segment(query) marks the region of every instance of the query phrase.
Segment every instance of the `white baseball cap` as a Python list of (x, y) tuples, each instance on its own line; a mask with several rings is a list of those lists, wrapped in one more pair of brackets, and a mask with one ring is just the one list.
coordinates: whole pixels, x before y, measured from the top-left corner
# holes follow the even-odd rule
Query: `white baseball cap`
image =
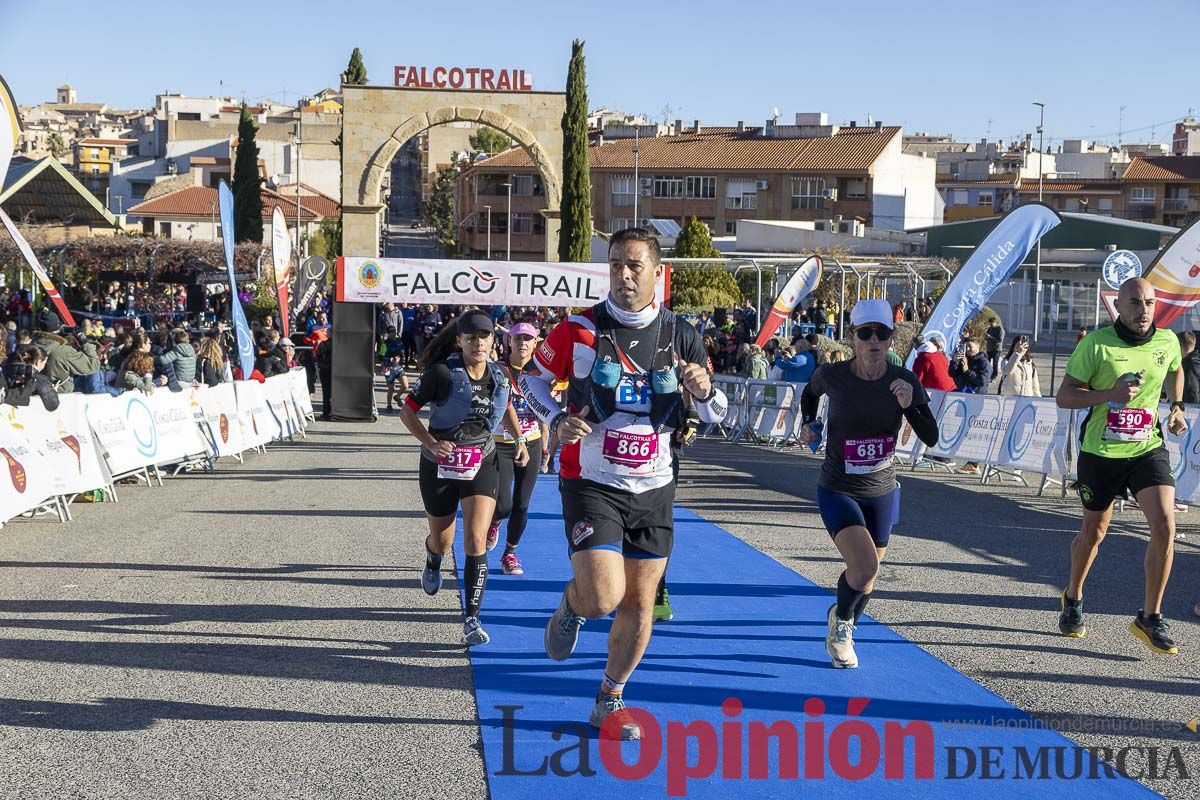
[(851, 326), (857, 326), (872, 323), (881, 324), (890, 330), (894, 329), (894, 312), (889, 302), (882, 299), (868, 299), (858, 301), (851, 311)]

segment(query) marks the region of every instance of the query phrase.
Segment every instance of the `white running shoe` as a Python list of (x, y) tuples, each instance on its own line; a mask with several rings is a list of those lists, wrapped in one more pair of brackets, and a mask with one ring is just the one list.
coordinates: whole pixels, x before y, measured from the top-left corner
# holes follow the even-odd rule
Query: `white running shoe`
[(483, 628), (478, 618), (472, 616), (465, 619), (463, 628), (462, 643), (468, 646), (482, 645), (486, 644), (490, 641), (490, 637)]
[(570, 610), (567, 600), (567, 592), (569, 582), (562, 595), (559, 606), (547, 623), (544, 635), (544, 644), (547, 655), (553, 660), (560, 661), (567, 659), (573, 652), (577, 644), (580, 627), (585, 623), (585, 618), (575, 614)]
[(828, 613), (828, 630), (825, 643), (827, 652), (831, 658), (833, 666), (840, 669), (853, 669), (859, 666), (858, 659), (854, 649), (853, 632), (856, 627), (853, 621), (842, 620), (837, 618), (836, 613), (837, 603), (830, 606)]
[(589, 717), (589, 723), (594, 727), (600, 729), (610, 717), (614, 717), (619, 724), (619, 731), (621, 740), (640, 740), (642, 736), (642, 729), (629, 713), (621, 695), (614, 695), (603, 693), (601, 699), (597, 701)]

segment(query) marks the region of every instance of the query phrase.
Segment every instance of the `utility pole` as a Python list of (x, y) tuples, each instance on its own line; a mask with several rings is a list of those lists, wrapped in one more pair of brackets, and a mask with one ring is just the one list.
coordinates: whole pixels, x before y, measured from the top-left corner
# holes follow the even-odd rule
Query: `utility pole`
[(512, 183), (513, 177), (510, 175), (509, 181), (505, 183), (507, 190), (507, 213), (506, 236), (506, 260), (511, 262), (511, 245), (512, 223), (511, 201), (512, 195)]
[(301, 258), (301, 235), (300, 231), (301, 217), (301, 187), (300, 183), (301, 153), (303, 96), (298, 102), (297, 132), (295, 141), (296, 161), (295, 179), (296, 183), (296, 235), (295, 244), (298, 268)]
[[(1040, 238), (1036, 246), (1035, 266), (1036, 300), (1034, 320), (1033, 343), (1037, 342), (1040, 331), (1042, 315), (1041, 247)], [(1039, 160), (1038, 202), (1042, 202), (1043, 192), (1044, 172), (1042, 168), (1044, 148), (1043, 144), (1044, 138), (1044, 112), (1045, 104), (1041, 102), (1033, 102), (1040, 109), (1039, 124), (1037, 130), (1039, 137)]]

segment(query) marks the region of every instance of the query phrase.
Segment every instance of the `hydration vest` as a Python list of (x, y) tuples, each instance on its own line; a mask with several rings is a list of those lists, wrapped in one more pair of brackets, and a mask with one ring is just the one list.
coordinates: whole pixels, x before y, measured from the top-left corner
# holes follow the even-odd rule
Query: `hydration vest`
[[(458, 428), (470, 415), (473, 392), (471, 380), (462, 361), (461, 353), (454, 353), (445, 360), (450, 370), (452, 386), (450, 395), (443, 404), (431, 404), (429, 426), (431, 430), (445, 431)], [(493, 383), (492, 402), (492, 414), (487, 423), (486, 437), (490, 437), (499, 427), (509, 403), (510, 383), (499, 365), (490, 360), (486, 364)]]
[[(659, 319), (648, 328), (647, 333), (657, 325), (657, 334), (653, 360), (649, 368), (649, 375), (642, 374), (635, 376), (651, 383), (650, 414), (621, 411), (638, 416), (648, 416), (650, 425), (659, 431), (665, 427), (678, 428), (683, 420), (683, 405), (676, 368), (675, 333), (677, 318), (673, 312), (665, 308), (660, 311)], [(617, 387), (598, 386), (593, 377), (597, 370), (594, 363), (593, 368), (581, 383), (582, 394), (572, 398), (572, 405), (577, 408), (585, 405), (589, 406), (588, 422), (600, 423), (617, 412)], [(614, 330), (620, 326), (607, 310), (603, 301), (592, 308), (596, 331), (596, 364), (606, 361), (619, 367), (622, 379), (632, 376), (624, 369)], [(674, 391), (663, 393), (655, 391), (654, 374), (664, 375), (669, 371), (674, 382)]]

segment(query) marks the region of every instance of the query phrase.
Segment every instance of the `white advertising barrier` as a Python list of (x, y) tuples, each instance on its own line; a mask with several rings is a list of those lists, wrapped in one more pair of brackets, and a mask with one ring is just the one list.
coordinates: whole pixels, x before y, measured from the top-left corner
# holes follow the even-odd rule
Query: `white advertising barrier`
[[(189, 391), (171, 392), (165, 388), (143, 398), (153, 415), (153, 437), (157, 444), (153, 464), (171, 463), (184, 460), (191, 456), (209, 453), (210, 446), (199, 430)], [(135, 438), (138, 431), (135, 427)], [(150, 432), (147, 427), (144, 432)]]
[(26, 407), (0, 406), (13, 428), (22, 431), (31, 444), (38, 450), (51, 470), (51, 493), (55, 495), (72, 495), (100, 488), (108, 484), (111, 478), (97, 448), (96, 440), (86, 419), (82, 395), (62, 394), (57, 410), (47, 412), (39, 399)]
[[(903, 419), (895, 451), (896, 454), (911, 460), (917, 459), (925, 448), (924, 444), (916, 435), (907, 419)], [(931, 413), (937, 418), (947, 392), (938, 390), (926, 390), (929, 397), (929, 408)]]
[(792, 435), (795, 423), (794, 403), (804, 384), (779, 383), (760, 381), (747, 381), (746, 386), (746, 397), (747, 411), (745, 427), (761, 438), (784, 440)]
[(1185, 408), (1185, 418), (1189, 429), (1181, 436), (1175, 436), (1167, 431), (1166, 422), (1169, 412), (1169, 404), (1163, 404), (1158, 408), (1164, 436), (1164, 444), (1170, 458), (1172, 474), (1176, 483), (1176, 497), (1181, 503), (1200, 503), (1200, 407), (1190, 406)]
[(292, 369), (288, 376), (291, 383), (292, 396), (302, 417), (312, 418), (315, 414), (308, 388), (306, 371), (302, 368)]
[(216, 449), (215, 456), (220, 457), (237, 456), (247, 448), (238, 416), (238, 409), (234, 385), (230, 383), (224, 383), (214, 387), (204, 387), (197, 390), (204, 419)]
[(267, 379), (263, 387), (263, 396), (272, 427), (271, 439), (287, 438), (299, 432), (299, 418), (293, 401), (290, 375), (277, 375)]
[(17, 428), (6, 415), (0, 417), (0, 458), (7, 469), (7, 474), (0, 474), (0, 521), (5, 521), (41, 506), (55, 494), (52, 474), (55, 467), (31, 442), (23, 428)]
[(127, 392), (117, 397), (97, 394), (83, 396), (85, 416), (94, 435), (102, 457), (112, 475), (121, 476), (157, 463), (157, 439), (153, 413), (146, 402), (147, 396), (139, 392)]
[(263, 385), (251, 380), (234, 382), (238, 418), (245, 448), (255, 448), (270, 442), (277, 428), (271, 421), (264, 396)]
[(927, 451), (928, 455), (965, 460), (969, 462), (986, 463), (1004, 429), (1002, 397), (995, 395), (948, 393), (944, 399), (936, 417), (938, 424), (938, 444)]
[[(445, 304), (532, 306), (591, 306), (607, 297), (610, 284), (610, 271), (607, 263), (549, 262), (344, 257), (337, 260), (336, 299), (341, 302)], [(656, 297), (664, 299), (669, 269), (665, 267), (656, 287)]]
[(1003, 397), (999, 436), (994, 439), (993, 448), (983, 463), (1050, 475), (1061, 475), (1067, 472), (1066, 454), (1073, 416), (1069, 410), (1058, 408), (1053, 398)]

